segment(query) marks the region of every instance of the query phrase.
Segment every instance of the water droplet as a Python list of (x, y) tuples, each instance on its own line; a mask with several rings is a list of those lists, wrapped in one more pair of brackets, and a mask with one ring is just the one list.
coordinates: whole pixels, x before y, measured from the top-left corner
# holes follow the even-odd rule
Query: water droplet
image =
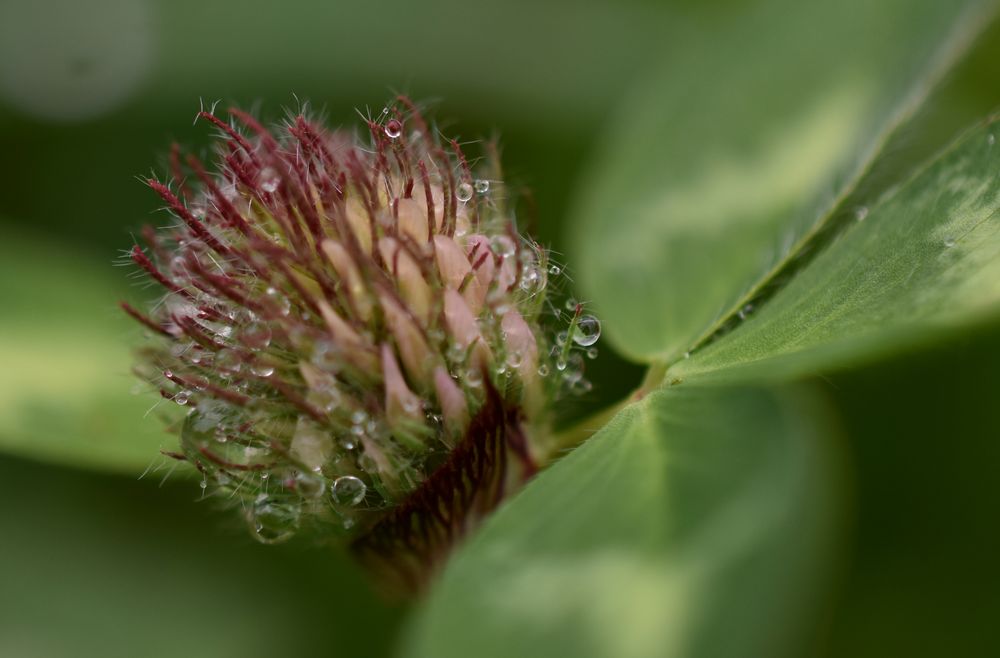
[(559, 356), (556, 361), (555, 364), (556, 369), (561, 372), (566, 370), (568, 364), (567, 360)]
[(595, 347), (590, 347), (586, 352), (587, 357), (592, 360), (597, 358), (599, 350)]
[(470, 368), (465, 375), (465, 383), (471, 388), (479, 388), (483, 383), (483, 377), (481, 371), (477, 368)]
[(335, 480), (331, 489), (331, 495), (335, 504), (342, 506), (355, 506), (362, 502), (366, 494), (367, 488), (364, 482), (360, 479), (354, 476), (342, 476)]
[(549, 273), (554, 276), (556, 276), (560, 275), (562, 271), (560, 267), (554, 264), (549, 266)]
[(992, 147), (995, 143), (996, 139), (995, 135), (991, 133), (987, 137), (987, 142), (988, 146)]
[(214, 363), (216, 369), (222, 373), (231, 374), (236, 374), (241, 370), (242, 364), (241, 356), (236, 351), (229, 349), (224, 349), (219, 351), (216, 355)]
[(564, 368), (560, 368), (563, 372), (563, 379), (567, 382), (571, 384), (581, 379), (583, 375), (584, 366), (582, 354), (573, 351), (566, 359)]
[(579, 303), (576, 299), (571, 297), (566, 300), (564, 304), (564, 309), (571, 311), (575, 311), (575, 310)]
[(371, 455), (364, 453), (359, 457), (358, 461), (359, 467), (368, 473), (374, 475), (378, 474), (378, 466), (376, 460)]
[(457, 199), (463, 203), (468, 202), (472, 198), (474, 189), (472, 185), (466, 182), (462, 182), (457, 186), (456, 195)]
[(306, 498), (318, 498), (325, 492), (326, 484), (325, 480), (321, 477), (311, 473), (305, 472), (299, 472), (296, 477), (295, 482), (296, 489)]
[(568, 331), (562, 331), (557, 334), (556, 339), (556, 344), (560, 346), (564, 345), (568, 339)]
[(510, 367), (514, 368), (518, 368), (523, 362), (523, 356), (521, 352), (516, 351), (512, 351), (507, 354), (506, 362)]
[(313, 348), (311, 360), (313, 364), (323, 371), (331, 372), (339, 370), (341, 364), (339, 356), (339, 351), (337, 347), (334, 343), (327, 341), (320, 341), (315, 344)]
[(276, 369), (271, 364), (256, 362), (251, 367), (251, 371), (255, 376), (266, 378), (272, 376)]
[(533, 294), (545, 286), (545, 280), (536, 268), (532, 267), (523, 267), (520, 283), (520, 288), (529, 294)]
[(600, 337), (601, 331), (600, 321), (594, 315), (584, 315), (579, 317), (576, 323), (573, 335), (573, 341), (577, 344), (585, 347), (590, 346), (597, 342)]
[(273, 287), (268, 287), (265, 291), (265, 293), (281, 316), (289, 316), (291, 308), (291, 303), (288, 298), (283, 295), (279, 290)]
[(187, 405), (190, 399), (191, 395), (190, 391), (182, 390), (175, 394), (172, 400), (179, 405), (183, 406)]
[(342, 399), (340, 392), (332, 382), (321, 387), (311, 390), (307, 397), (307, 401), (311, 404), (328, 413), (334, 411), (339, 405)]
[(241, 334), (242, 341), (249, 349), (260, 350), (265, 349), (270, 345), (272, 338), (272, 329), (266, 322), (253, 322), (244, 329)]
[(582, 395), (591, 391), (593, 387), (592, 383), (588, 380), (582, 378), (572, 382), (570, 389), (571, 393), (578, 395)]
[(548, 376), (550, 370), (548, 365), (543, 364), (538, 367), (537, 373), (538, 371), (539, 376), (544, 377)]
[(745, 320), (753, 311), (755, 307), (751, 304), (747, 304), (742, 308), (738, 311), (738, 316), (740, 320)]
[(691, 353), (690, 351), (686, 351), (683, 356), (684, 356), (684, 359), (689, 359), (691, 355)]
[(490, 187), (490, 181), (483, 179), (477, 179), (474, 183), (474, 189), (476, 193), (481, 194), (485, 194), (489, 191)]
[(391, 139), (396, 139), (401, 136), (403, 127), (401, 122), (397, 119), (391, 119), (384, 125), (384, 131), (387, 137)]
[(516, 252), (516, 247), (513, 241), (507, 236), (496, 236), (491, 241), (490, 248), (495, 254), (502, 258), (508, 258), (513, 256)]
[(856, 221), (860, 222), (865, 220), (869, 213), (869, 208), (866, 206), (861, 206), (855, 209), (855, 217)]
[(299, 528), (300, 508), (296, 505), (267, 494), (261, 494), (255, 501), (251, 510), (249, 519), (257, 540), (266, 544), (280, 543), (290, 538)]
[(342, 526), (344, 530), (350, 530), (355, 524), (355, 520), (349, 517), (345, 517), (342, 522)]
[(351, 416), (351, 420), (353, 424), (358, 425), (363, 425), (368, 419), (368, 415), (364, 410), (360, 410), (360, 409), (353, 412)]
[(944, 248), (951, 248), (955, 246), (957, 242), (955, 238), (951, 237), (947, 237), (943, 242)]
[(260, 173), (259, 179), (262, 191), (269, 193), (273, 193), (277, 190), (279, 183), (279, 178), (276, 171), (270, 167), (265, 167)]
[(199, 486), (203, 491), (207, 489), (208, 485), (207, 479), (203, 478), (199, 483)]

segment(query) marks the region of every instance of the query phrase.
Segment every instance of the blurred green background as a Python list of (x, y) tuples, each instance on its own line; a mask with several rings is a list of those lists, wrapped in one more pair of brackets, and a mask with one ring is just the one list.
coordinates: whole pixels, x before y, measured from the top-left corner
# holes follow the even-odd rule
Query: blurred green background
[[(385, 655), (390, 653), (406, 609), (380, 602), (351, 564), (305, 538), (281, 547), (257, 546), (237, 519), (200, 500), (195, 481), (167, 473), (155, 451), (171, 445), (150, 409), (157, 400), (133, 393), (129, 352), (141, 333), (116, 310), (118, 298), (140, 299), (145, 291), (112, 265), (143, 223), (164, 221), (156, 200), (136, 177), (161, 168), (170, 141), (203, 149), (210, 131), (191, 122), (201, 102), (236, 102), (274, 120), (306, 98), (335, 124), (356, 126), (356, 109), (380, 108), (394, 90), (434, 101), (435, 113), (450, 133), (468, 139), (500, 134), (508, 180), (531, 190), (520, 211), (539, 238), (560, 253), (574, 227), (570, 213), (575, 187), (608, 118), (634, 84), (671, 52), (673, 38), (697, 34), (747, 3), (740, 0), (467, 3), (449, 0), (360, 2), (194, 2), (190, 0), (0, 0), (0, 500), (0, 656), (137, 656)], [(1000, 650), (992, 623), (1000, 614), (996, 472), (1000, 463), (1000, 328), (988, 326), (938, 346), (816, 381), (841, 411), (855, 487), (839, 588), (815, 652), (824, 656), (988, 656)], [(1000, 34), (994, 28), (933, 109), (935, 116), (974, 117), (1000, 102)], [(580, 407), (613, 403), (637, 383), (643, 373), (604, 347), (589, 374), (597, 389)]]

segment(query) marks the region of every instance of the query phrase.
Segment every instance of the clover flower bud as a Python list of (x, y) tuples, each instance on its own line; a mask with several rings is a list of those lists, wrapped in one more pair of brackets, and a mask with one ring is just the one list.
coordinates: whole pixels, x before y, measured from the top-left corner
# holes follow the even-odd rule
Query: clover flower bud
[[(169, 454), (194, 465), (209, 492), (240, 505), (255, 536), (266, 544), (284, 540), (305, 526), (342, 537), (362, 560), (409, 590), (420, 587), (450, 545), (543, 463), (553, 400), (566, 390), (586, 389), (579, 352), (582, 305), (562, 313), (549, 301), (550, 279), (562, 273), (538, 244), (517, 233), (493, 149), (474, 173), (457, 142), (440, 140), (411, 101), (402, 97), (365, 125), (365, 138), (329, 130), (299, 114), (272, 131), (241, 110), (230, 110), (230, 121), (199, 113), (219, 130), (215, 170), (173, 149), (171, 179), (147, 181), (178, 221), (169, 228), (144, 230), (146, 248), (134, 247), (130, 257), (165, 293), (146, 314), (125, 303), (125, 310), (159, 337), (144, 346), (137, 370), (186, 412), (178, 421), (180, 451)], [(543, 316), (569, 317), (569, 329), (551, 339), (542, 326)], [(597, 319), (588, 319), (589, 342)]]

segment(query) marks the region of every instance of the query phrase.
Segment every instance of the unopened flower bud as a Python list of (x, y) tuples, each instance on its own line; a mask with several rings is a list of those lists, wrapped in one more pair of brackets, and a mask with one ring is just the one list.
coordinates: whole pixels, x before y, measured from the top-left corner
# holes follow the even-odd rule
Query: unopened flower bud
[(148, 181), (179, 221), (162, 230), (145, 230), (146, 248), (134, 248), (131, 259), (164, 289), (164, 298), (146, 313), (124, 304), (126, 311), (159, 336), (142, 350), (138, 371), (184, 410), (177, 456), (201, 471), (207, 490), (240, 505), (255, 536), (268, 544), (286, 539), (307, 523), (343, 538), (363, 560), (407, 588), (419, 588), (452, 543), (539, 467), (554, 398), (582, 381), (576, 333), (586, 330), (586, 345), (593, 344), (596, 320), (574, 307), (565, 341), (550, 339), (541, 317), (565, 324), (567, 316), (548, 299), (548, 278), (560, 271), (537, 244), (518, 234), (492, 157), (474, 172), (456, 142), (442, 142), (410, 101), (402, 97), (367, 124), (368, 142), (296, 116), (272, 133), (251, 116), (231, 109), (233, 123), (202, 113), (221, 133), (215, 173), (194, 157), (174, 157), (170, 181)]

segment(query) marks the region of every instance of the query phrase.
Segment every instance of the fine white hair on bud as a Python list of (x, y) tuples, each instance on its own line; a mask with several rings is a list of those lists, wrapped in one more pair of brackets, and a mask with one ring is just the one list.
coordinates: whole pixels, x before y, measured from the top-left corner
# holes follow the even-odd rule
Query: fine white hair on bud
[(331, 130), (299, 114), (271, 130), (236, 108), (226, 121), (206, 111), (199, 114), (219, 131), (215, 162), (210, 166), (173, 148), (169, 179), (147, 181), (178, 221), (166, 228), (144, 230), (145, 247), (135, 246), (131, 258), (165, 293), (146, 313), (124, 303), (124, 309), (157, 336), (142, 348), (137, 370), (186, 412), (178, 423), (180, 451), (168, 453), (197, 467), (209, 492), (239, 504), (255, 537), (268, 544), (285, 540), (306, 525), (344, 538), (363, 561), (392, 577), (398, 587), (417, 589), (453, 542), (550, 457), (543, 452), (554, 400), (564, 393), (590, 390), (582, 372), (583, 354), (593, 357), (600, 323), (575, 302), (557, 307), (550, 301), (553, 281), (563, 274), (541, 246), (518, 232), (493, 147), (472, 167), (456, 141), (441, 139), (410, 100), (400, 96), (357, 135)]

